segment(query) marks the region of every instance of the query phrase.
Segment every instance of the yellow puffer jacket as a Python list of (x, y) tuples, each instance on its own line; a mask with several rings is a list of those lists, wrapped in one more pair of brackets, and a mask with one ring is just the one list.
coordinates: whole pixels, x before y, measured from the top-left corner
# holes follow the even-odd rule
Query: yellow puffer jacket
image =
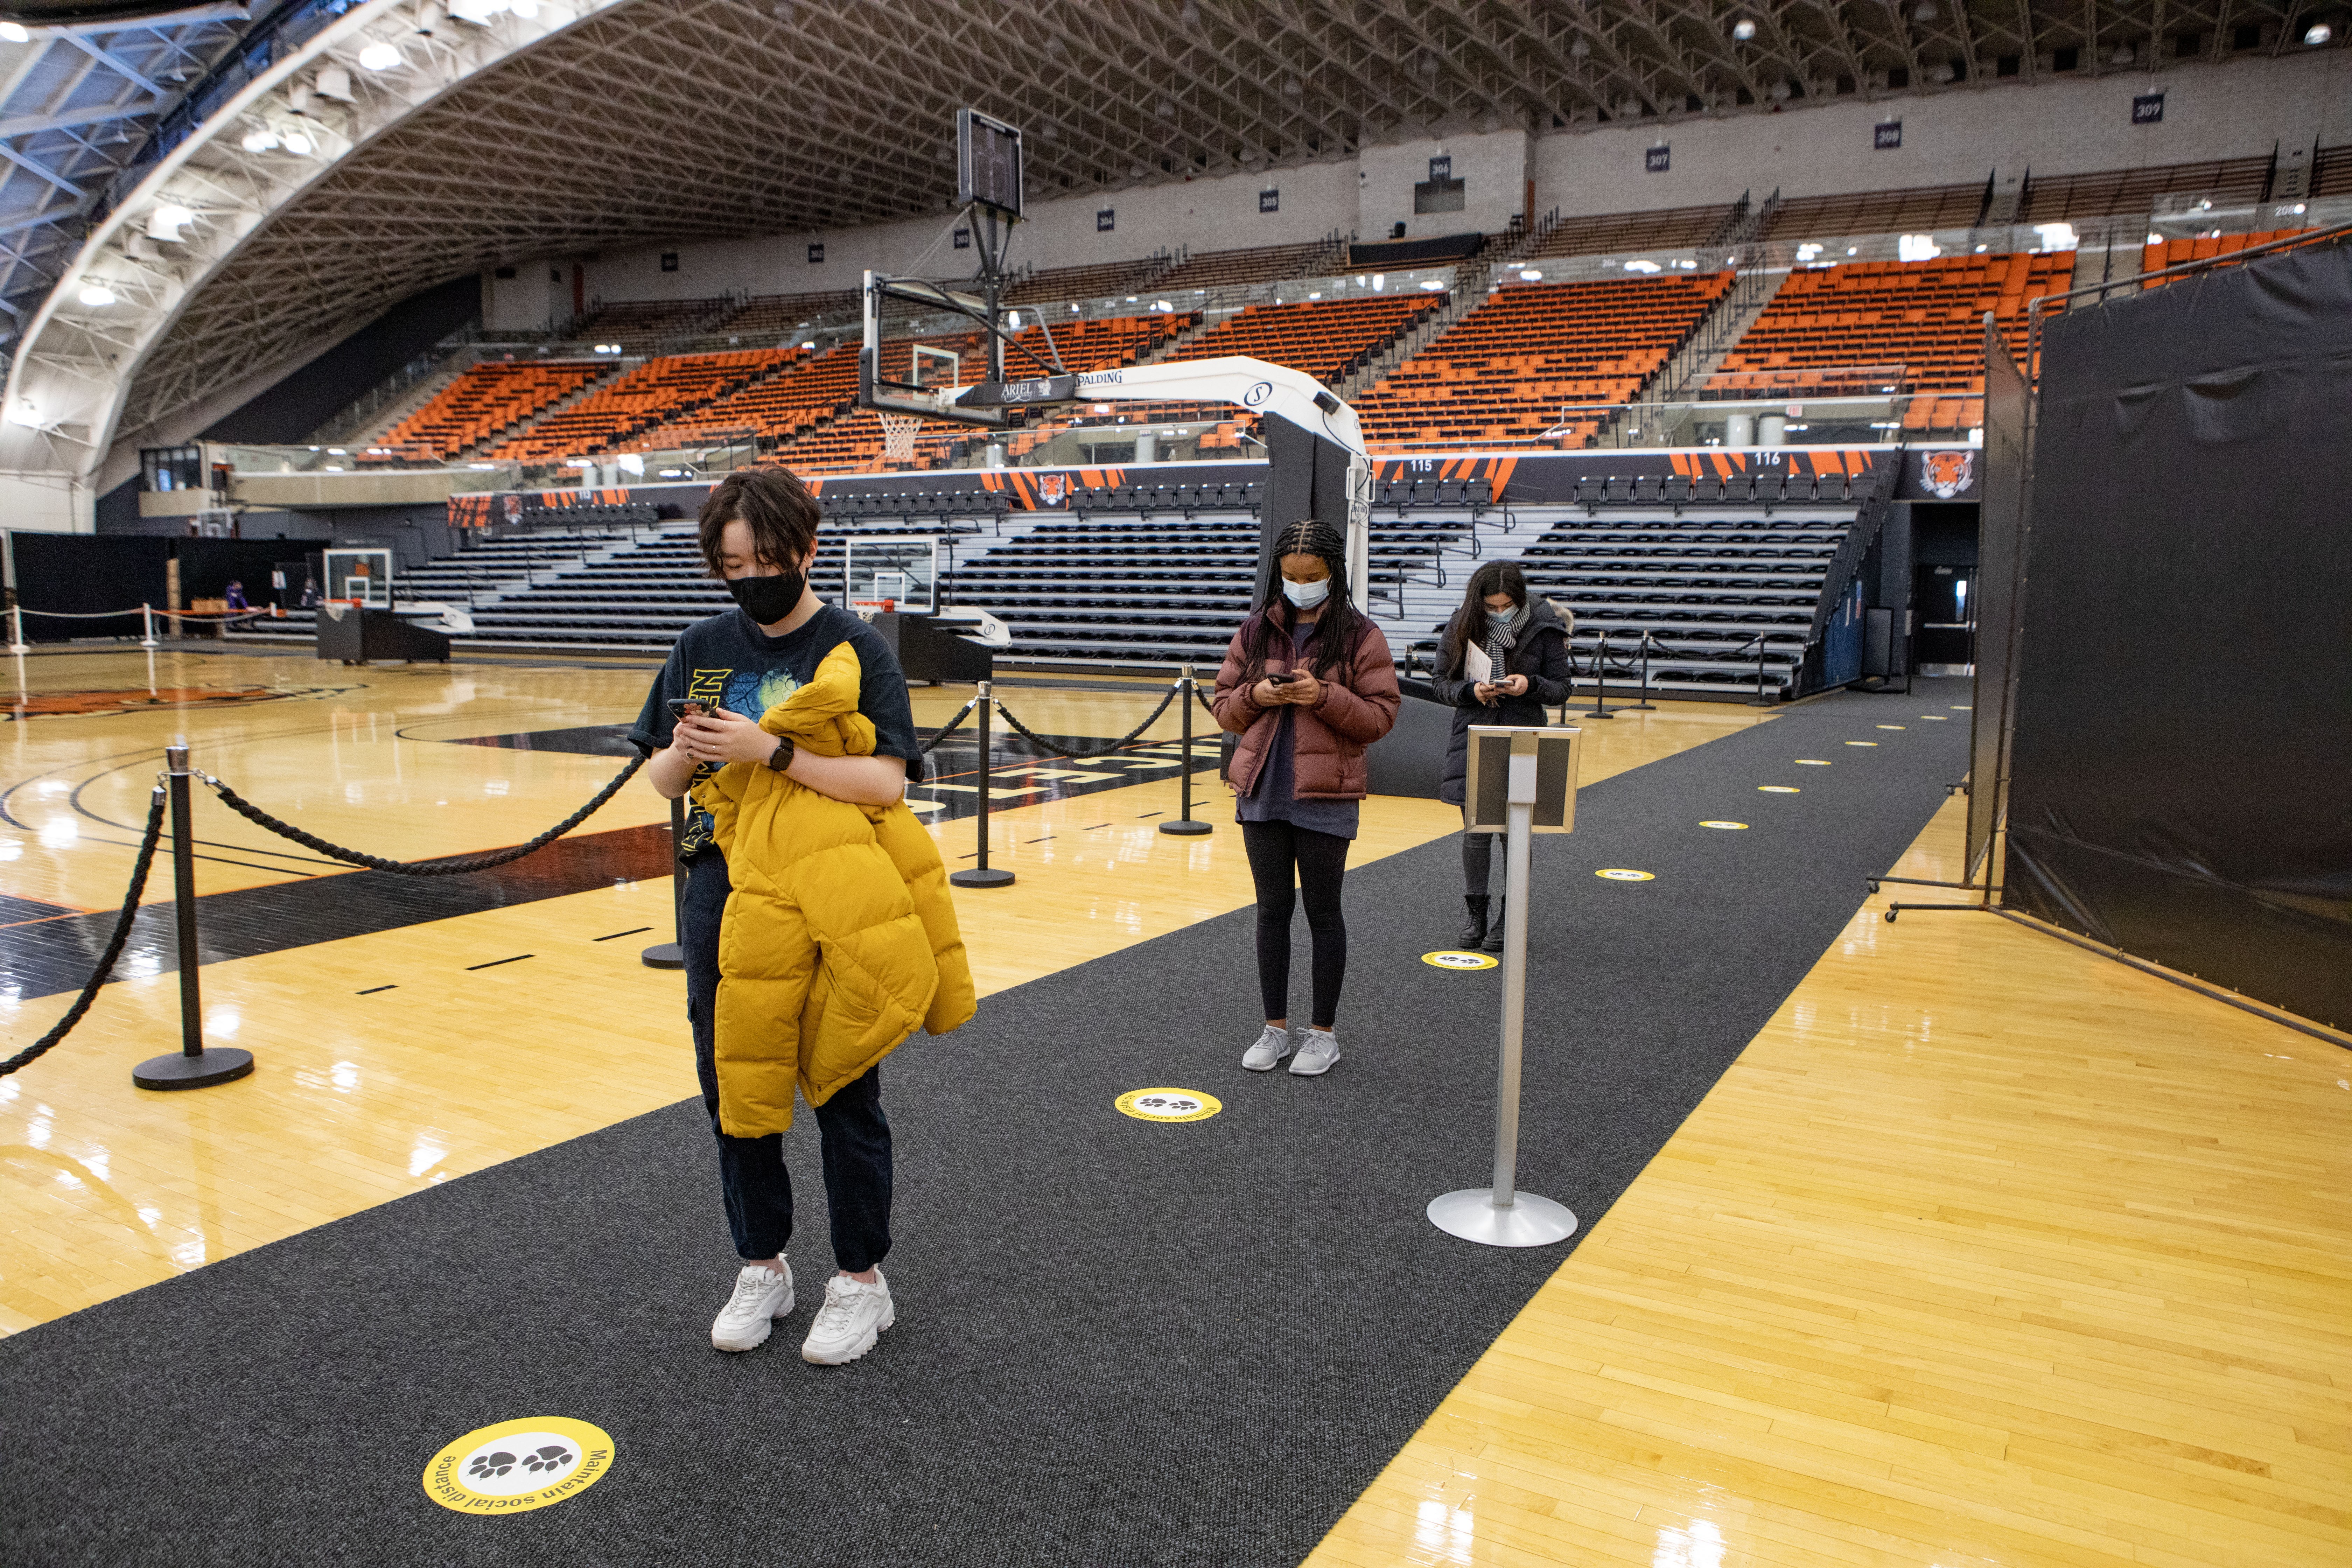
[[(931, 837), (904, 803), (871, 808), (837, 802), (759, 764), (731, 763), (694, 787), (694, 799), (710, 812), (733, 888), (722, 920), (714, 1029), (722, 1130), (733, 1136), (761, 1136), (791, 1126), (794, 1085), (814, 1107), (871, 1068), (921, 1025), (933, 1034), (948, 1033), (974, 1016), (976, 994), (940, 855)], [(762, 729), (825, 756), (873, 754), (875, 727), (856, 710), (863, 670), (854, 649), (845, 642), (822, 660), (814, 679), (760, 719)]]

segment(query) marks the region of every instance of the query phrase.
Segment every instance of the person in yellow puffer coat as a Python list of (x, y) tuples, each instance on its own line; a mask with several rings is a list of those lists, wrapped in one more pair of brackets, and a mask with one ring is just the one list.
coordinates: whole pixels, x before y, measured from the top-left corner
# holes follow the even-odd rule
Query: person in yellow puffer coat
[[(792, 1126), (794, 1084), (814, 1108), (866, 1072), (920, 1026), (933, 1035), (950, 1032), (975, 1015), (976, 996), (938, 847), (903, 802), (879, 807), (833, 800), (771, 769), (722, 767), (692, 789), (695, 801), (712, 815), (717, 847), (729, 861), (732, 883), (721, 939), (714, 1033), (721, 1129), (731, 1137), (757, 1137)], [(854, 646), (845, 641), (824, 658), (814, 679), (762, 716), (761, 730), (826, 757), (873, 754), (875, 725), (856, 711), (861, 667)]]
[(924, 766), (902, 671), (878, 631), (810, 591), (819, 512), (814, 498), (787, 470), (740, 470), (715, 486), (699, 520), (700, 553), (737, 606), (688, 626), (676, 642), (630, 738), (648, 754), (647, 777), (664, 796), (694, 795), (677, 851), (687, 870), (678, 921), (698, 1073), (718, 1151), (724, 1209), (742, 1267), (709, 1334), (716, 1349), (741, 1352), (759, 1346), (796, 1304), (786, 1248), (794, 1210), (782, 1145), (798, 1091), (818, 1122), (835, 1271), (801, 1350), (806, 1361), (833, 1365), (863, 1356), (896, 1321), (897, 1306), (878, 1266), (891, 1246), (892, 1132), (880, 1103), (880, 1061), (920, 1026), (940, 1033), (972, 1016), (975, 994), (936, 848), (902, 798)]

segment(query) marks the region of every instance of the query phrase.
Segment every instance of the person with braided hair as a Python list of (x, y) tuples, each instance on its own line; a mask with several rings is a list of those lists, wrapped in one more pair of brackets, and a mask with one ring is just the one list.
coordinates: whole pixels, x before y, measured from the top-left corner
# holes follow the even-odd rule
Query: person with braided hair
[[(1290, 1057), (1292, 1075), (1312, 1077), (1326, 1073), (1341, 1057), (1334, 1028), (1348, 948), (1340, 894), (1348, 847), (1357, 833), (1360, 800), (1369, 792), (1365, 749), (1389, 731), (1400, 710), (1400, 689), (1385, 636), (1350, 601), (1342, 535), (1328, 523), (1307, 519), (1285, 527), (1275, 544), (1256, 609), (1233, 636), (1216, 680), (1213, 706), (1221, 728), (1240, 737), (1228, 771), (1257, 896), (1256, 952), (1265, 1017), (1261, 1037), (1243, 1056), (1244, 1068), (1265, 1072)], [(1293, 910), (1302, 894), (1311, 937), (1311, 1014), (1304, 1036), (1293, 1037), (1287, 1023)]]
[(1437, 700), (1454, 708), (1439, 799), (1464, 807), (1463, 858), (1467, 919), (1458, 941), (1464, 950), (1503, 951), (1505, 924), (1500, 897), (1488, 892), (1495, 835), (1471, 831), (1465, 789), (1467, 731), (1472, 725), (1541, 726), (1549, 710), (1566, 700), (1573, 671), (1568, 643), (1573, 617), (1549, 600), (1530, 596), (1520, 564), (1504, 561), (1482, 563), (1470, 576), (1462, 605), (1447, 625), (1431, 683)]

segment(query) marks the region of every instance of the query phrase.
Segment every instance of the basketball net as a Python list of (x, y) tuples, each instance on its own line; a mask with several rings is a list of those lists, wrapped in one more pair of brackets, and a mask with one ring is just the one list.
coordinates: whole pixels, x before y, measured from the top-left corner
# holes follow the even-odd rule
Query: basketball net
[(902, 466), (911, 463), (917, 440), (924, 420), (919, 416), (877, 410), (884, 433), (882, 458), (886, 466)]

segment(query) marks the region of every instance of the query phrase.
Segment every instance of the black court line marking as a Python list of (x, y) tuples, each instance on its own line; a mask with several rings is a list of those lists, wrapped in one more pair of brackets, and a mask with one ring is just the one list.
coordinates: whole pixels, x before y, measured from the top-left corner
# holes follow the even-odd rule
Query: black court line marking
[(1087, 832), (1097, 831), (1113, 825), (1109, 823), (1106, 823), (1093, 826), (1082, 830)]
[(1156, 811), (1151, 813), (1139, 814), (1139, 820), (1153, 817), (1164, 815), (1164, 812)]
[(1023, 842), (1029, 844), (1046, 841), (1055, 836), (1048, 835), (1034, 839)]
[(530, 952), (509, 958), (465, 967), (469, 972), (494, 967), (533, 957)]
[(599, 942), (632, 934), (636, 934), (652, 930), (651, 926), (645, 926), (594, 938), (591, 940)]
[(365, 996), (395, 988), (396, 984), (388, 984), (359, 992), (355, 994)]

